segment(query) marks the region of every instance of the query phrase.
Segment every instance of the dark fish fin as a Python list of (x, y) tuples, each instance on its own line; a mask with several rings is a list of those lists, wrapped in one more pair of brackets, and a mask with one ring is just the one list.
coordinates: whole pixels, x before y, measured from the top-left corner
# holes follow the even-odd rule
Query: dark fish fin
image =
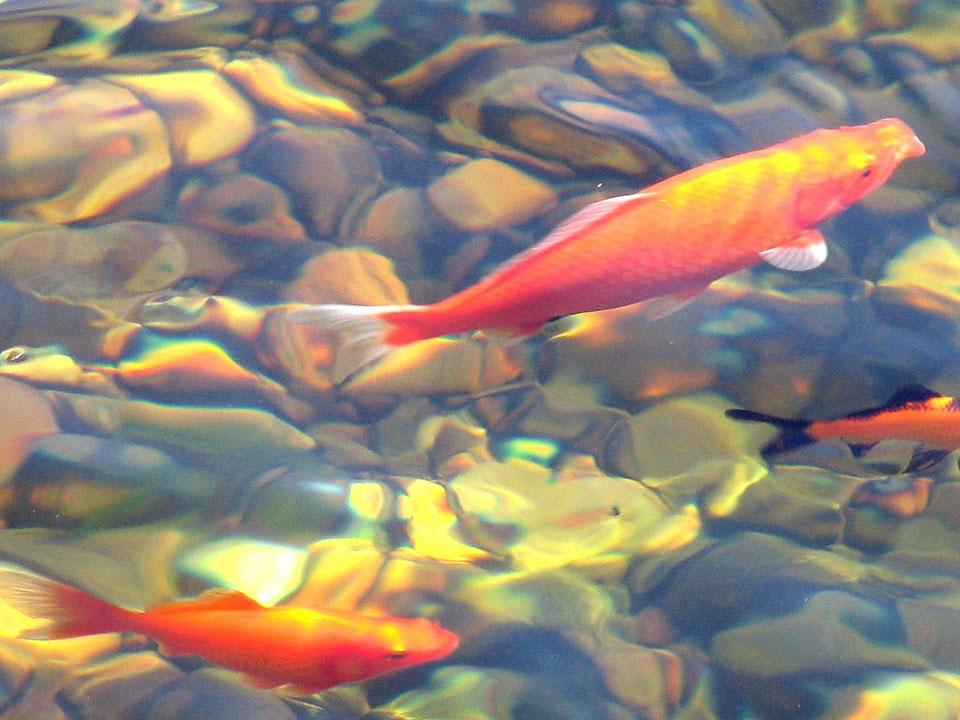
[(768, 423), (777, 427), (780, 431), (779, 435), (761, 449), (761, 456), (766, 459), (769, 455), (780, 453), (810, 444), (818, 440), (806, 432), (811, 421), (799, 419), (787, 419), (743, 409), (734, 408), (726, 411), (727, 417), (740, 421)]
[(933, 398), (941, 397), (940, 393), (938, 393), (920, 384), (910, 384), (897, 389), (884, 405), (884, 408), (898, 407), (910, 403), (924, 402)]
[(927, 471), (940, 462), (951, 452), (949, 451), (940, 449), (919, 447), (914, 452), (907, 466), (903, 473), (914, 473)]
[(941, 397), (940, 394), (920, 384), (910, 384), (897, 389), (889, 399), (882, 405), (851, 412), (843, 417), (848, 418), (870, 417), (884, 411), (902, 407), (912, 403), (922, 403), (934, 398)]
[(854, 457), (859, 458), (866, 454), (871, 449), (878, 443), (875, 442), (871, 442), (867, 443), (847, 443)]

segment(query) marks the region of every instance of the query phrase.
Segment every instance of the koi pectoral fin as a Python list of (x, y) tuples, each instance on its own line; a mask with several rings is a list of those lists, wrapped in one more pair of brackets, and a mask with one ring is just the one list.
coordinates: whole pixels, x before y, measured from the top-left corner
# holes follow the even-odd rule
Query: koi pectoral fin
[(693, 301), (707, 286), (703, 286), (686, 291), (658, 297), (641, 302), (639, 314), (648, 321), (658, 320), (674, 313)]
[(828, 253), (826, 242), (823, 236), (819, 231), (812, 229), (802, 233), (791, 242), (759, 253), (764, 260), (777, 268), (790, 271), (806, 271), (818, 267), (826, 260)]
[(482, 331), (483, 334), (499, 345), (508, 347), (523, 342), (540, 331), (543, 327), (543, 323), (538, 323), (506, 328), (489, 328)]

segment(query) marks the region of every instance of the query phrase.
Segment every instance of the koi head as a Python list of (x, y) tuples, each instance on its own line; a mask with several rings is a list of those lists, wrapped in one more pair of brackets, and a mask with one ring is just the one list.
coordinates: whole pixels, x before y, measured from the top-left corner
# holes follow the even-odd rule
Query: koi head
[(889, 118), (862, 125), (815, 132), (807, 136), (805, 144), (796, 149), (801, 161), (802, 167), (794, 218), (803, 227), (809, 228), (844, 210), (884, 184), (904, 159), (922, 155), (925, 151), (924, 145), (904, 122), (895, 118)]
[[(374, 619), (362, 637), (362, 642), (332, 660), (337, 683), (360, 681), (445, 657), (454, 651), (459, 645), (459, 636), (424, 618), (407, 619), (397, 618)], [(324, 668), (324, 672), (330, 672), (330, 666)]]

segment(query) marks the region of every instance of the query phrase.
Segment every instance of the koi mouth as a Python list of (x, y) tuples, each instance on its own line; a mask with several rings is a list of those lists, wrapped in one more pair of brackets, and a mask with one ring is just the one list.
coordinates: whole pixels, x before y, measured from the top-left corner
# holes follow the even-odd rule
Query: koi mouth
[(925, 152), (925, 146), (916, 135), (912, 135), (902, 144), (898, 153), (898, 157), (902, 159), (904, 158), (917, 157), (922, 156)]
[(876, 137), (884, 147), (892, 148), (895, 158), (898, 163), (906, 158), (917, 157), (925, 154), (925, 146), (911, 129), (901, 120), (894, 118), (888, 118), (871, 124), (876, 130)]

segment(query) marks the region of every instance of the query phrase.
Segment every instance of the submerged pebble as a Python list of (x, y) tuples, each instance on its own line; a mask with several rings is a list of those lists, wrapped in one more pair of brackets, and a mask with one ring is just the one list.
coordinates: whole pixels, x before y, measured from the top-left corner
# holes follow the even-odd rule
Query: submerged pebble
[(466, 163), (434, 181), (427, 187), (427, 196), (436, 210), (451, 222), (468, 231), (489, 231), (523, 222), (551, 209), (556, 203), (555, 194), (549, 186), (501, 162), (490, 159), (480, 159)]

